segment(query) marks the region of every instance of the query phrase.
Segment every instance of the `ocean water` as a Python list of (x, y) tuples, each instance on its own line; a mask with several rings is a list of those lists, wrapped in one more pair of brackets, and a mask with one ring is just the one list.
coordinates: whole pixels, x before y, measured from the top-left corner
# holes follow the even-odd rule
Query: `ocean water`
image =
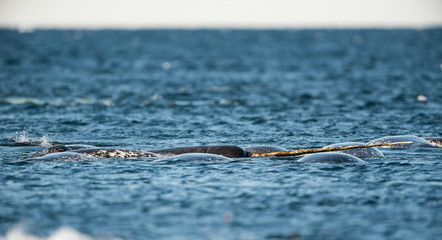
[(232, 144), (240, 146), (273, 145), (291, 149), (316, 148), (338, 142), (357, 141), (367, 142), (382, 136), (409, 134), (425, 137), (442, 137), (442, 28), (418, 30), (164, 30), (117, 31), (43, 30), (22, 33), (12, 30), (0, 30), (0, 206), (0, 239), (66, 239), (66, 234), (75, 239), (439, 239), (442, 234), (442, 149), (382, 149), (385, 158), (365, 159), (366, 164), (297, 164), (294, 158), (245, 158), (230, 162), (193, 162), (157, 163), (148, 158), (132, 159), (102, 159), (84, 162), (22, 162), (18, 161), (54, 144), (82, 144), (144, 150), (171, 147), (216, 144)]

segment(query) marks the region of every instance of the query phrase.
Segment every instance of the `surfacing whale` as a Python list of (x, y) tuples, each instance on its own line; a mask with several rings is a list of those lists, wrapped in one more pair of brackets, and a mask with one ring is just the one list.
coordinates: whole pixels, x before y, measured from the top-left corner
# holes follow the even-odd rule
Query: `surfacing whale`
[(178, 155), (176, 154), (195, 153), (204, 153), (220, 155), (225, 157), (234, 158), (247, 157), (247, 153), (243, 148), (233, 145), (206, 145), (208, 146), (202, 145), (204, 146), (181, 147), (155, 150), (151, 150), (151, 152), (164, 155), (171, 154)]
[(324, 152), (326, 153), (321, 153), (309, 154), (296, 161), (296, 162), (301, 163), (365, 163), (364, 161), (354, 156), (345, 153), (329, 152)]
[(84, 148), (76, 150), (70, 151), (73, 152), (78, 153), (93, 157), (106, 158), (136, 158), (153, 157), (157, 157), (157, 155), (151, 152), (134, 150), (119, 149), (107, 148), (100, 148), (96, 147), (98, 148)]
[(74, 144), (72, 145), (55, 145), (47, 148), (43, 150), (43, 153), (49, 153), (62, 152), (75, 150), (87, 148), (95, 148), (95, 146), (90, 145)]
[[(349, 154), (356, 157), (361, 158), (380, 158), (384, 157), (384, 154), (378, 149), (374, 147), (370, 147), (372, 148), (360, 148), (344, 150), (336, 151), (333, 152), (339, 153), (337, 152)], [(336, 147), (349, 146), (358, 145), (362, 145), (365, 143), (357, 142), (344, 142), (342, 143), (338, 143), (325, 146), (324, 148)]]
[(368, 142), (368, 144), (384, 143), (405, 142), (411, 142), (411, 143), (395, 145), (391, 146), (385, 146), (382, 148), (433, 148), (438, 147), (435, 145), (423, 138), (412, 135), (399, 135), (397, 136), (388, 136), (372, 140), (372, 141)]
[(91, 161), (96, 159), (93, 157), (78, 153), (72, 152), (59, 152), (55, 153), (51, 153), (41, 156), (28, 158), (21, 161), (43, 161), (54, 162), (58, 161), (62, 162), (81, 161)]
[(247, 147), (243, 149), (247, 152), (247, 157), (251, 157), (254, 154), (259, 154), (275, 152), (288, 151), (290, 151), (287, 149), (282, 147), (270, 146), (263, 145), (261, 146), (257, 146)]
[(153, 162), (159, 162), (163, 163), (182, 161), (197, 161), (212, 162), (229, 161), (233, 161), (233, 159), (219, 155), (214, 154), (200, 153), (184, 153), (186, 154), (182, 154), (161, 158)]
[(134, 158), (153, 157), (157, 155), (151, 152), (134, 150), (121, 149), (107, 148), (96, 147), (88, 145), (57, 145), (44, 149), (42, 153), (70, 152), (78, 153), (93, 157), (108, 158)]
[(427, 138), (423, 138), (426, 140), (438, 147), (442, 147), (442, 138), (436, 137), (425, 137)]

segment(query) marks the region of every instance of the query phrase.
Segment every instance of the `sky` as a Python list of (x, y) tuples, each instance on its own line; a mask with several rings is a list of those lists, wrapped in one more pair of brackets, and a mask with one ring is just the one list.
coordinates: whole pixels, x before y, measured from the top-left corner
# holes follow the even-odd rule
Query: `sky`
[(442, 0), (0, 0), (0, 27), (23, 29), (46, 28), (91, 28), (95, 29), (104, 28), (374, 28), (413, 28), (442, 27)]

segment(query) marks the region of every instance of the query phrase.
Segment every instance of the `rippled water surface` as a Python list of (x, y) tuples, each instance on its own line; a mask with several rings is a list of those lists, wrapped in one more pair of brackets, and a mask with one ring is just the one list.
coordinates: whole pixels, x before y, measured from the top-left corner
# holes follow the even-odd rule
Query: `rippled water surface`
[(271, 145), (292, 149), (321, 147), (332, 143), (354, 141), (366, 142), (382, 136), (409, 134), (425, 137), (440, 137), (442, 133), (442, 29), (422, 30), (312, 30), (290, 31), (237, 30), (61, 31), (37, 31), (28, 33), (0, 30), (0, 233), (3, 237), (18, 225), (34, 236), (48, 236), (63, 227), (70, 227), (90, 237), (132, 239), (438, 239), (442, 234), (442, 155), (440, 149), (382, 149), (385, 158), (365, 159), (366, 164), (296, 164), (294, 158), (245, 158), (230, 162), (153, 162), (150, 158), (128, 159), (102, 159), (84, 162), (18, 162), (52, 144), (82, 144), (144, 150), (171, 147), (216, 144), (232, 144), (240, 146)]

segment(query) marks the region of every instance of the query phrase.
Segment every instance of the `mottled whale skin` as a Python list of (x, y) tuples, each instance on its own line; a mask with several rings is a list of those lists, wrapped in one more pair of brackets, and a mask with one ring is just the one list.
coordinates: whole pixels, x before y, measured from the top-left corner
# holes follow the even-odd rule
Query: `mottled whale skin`
[(78, 153), (93, 157), (108, 158), (134, 158), (153, 157), (157, 155), (151, 152), (134, 150), (118, 149), (108, 148), (104, 148), (96, 147), (88, 145), (57, 145), (44, 149), (42, 153), (68, 152), (67, 151), (71, 152)]
[(435, 145), (423, 138), (412, 135), (399, 135), (397, 136), (388, 136), (376, 139), (369, 142), (367, 143), (370, 144), (384, 143), (405, 142), (411, 142), (413, 143), (395, 145), (391, 146), (383, 146), (383, 148), (433, 148), (438, 147)]
[(91, 161), (96, 159), (93, 157), (78, 153), (72, 152), (59, 152), (55, 153), (50, 153), (42, 156), (30, 158), (23, 160), (24, 161), (41, 161), (56, 162), (60, 161), (61, 162), (82, 161)]
[(259, 154), (275, 152), (288, 151), (289, 151), (288, 149), (281, 147), (273, 146), (261, 145), (263, 146), (259, 146), (247, 147), (243, 149), (246, 151), (248, 157), (250, 157), (254, 154)]
[(220, 155), (203, 153), (184, 153), (186, 154), (181, 154), (167, 157), (156, 160), (153, 162), (166, 162), (187, 161), (197, 161), (212, 162), (229, 161), (233, 161), (233, 159), (225, 157)]
[(365, 163), (364, 161), (354, 156), (344, 153), (328, 152), (324, 152), (326, 153), (321, 153), (309, 154), (296, 161), (296, 162), (301, 163), (328, 163), (332, 164), (339, 163)]
[(151, 152), (144, 151), (130, 150), (123, 149), (101, 148), (82, 148), (84, 149), (80, 149), (71, 151), (72, 152), (78, 153), (93, 157), (108, 158), (136, 158), (153, 157), (157, 157), (157, 155)]
[(427, 138), (423, 138), (426, 140), (438, 147), (442, 147), (442, 138), (436, 137), (425, 137)]
[(205, 146), (201, 146), (183, 147), (171, 148), (155, 150), (151, 150), (151, 152), (164, 155), (171, 154), (178, 155), (176, 154), (195, 153), (205, 153), (219, 155), (230, 158), (234, 158), (247, 157), (247, 153), (243, 148), (233, 145), (209, 145)]
[[(372, 148), (360, 148), (344, 150), (336, 151), (332, 151), (335, 152), (345, 153), (360, 158), (383, 158), (384, 154), (378, 149), (374, 147), (370, 147)], [(338, 143), (325, 146), (324, 148), (339, 147), (345, 146), (362, 145), (366, 143), (356, 142), (344, 142), (342, 143)]]

